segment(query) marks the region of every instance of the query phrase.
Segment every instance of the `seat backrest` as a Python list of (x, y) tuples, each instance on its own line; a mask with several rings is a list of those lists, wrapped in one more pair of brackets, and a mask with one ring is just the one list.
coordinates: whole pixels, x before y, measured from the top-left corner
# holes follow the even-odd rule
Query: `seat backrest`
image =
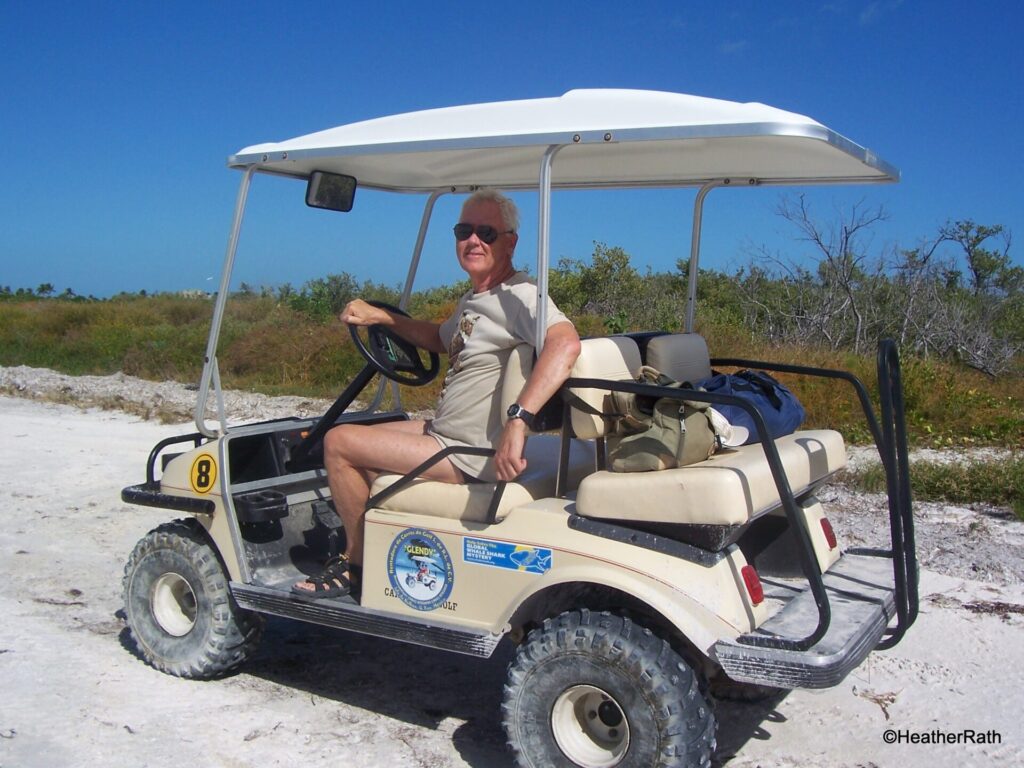
[[(625, 335), (584, 339), (581, 343), (581, 352), (569, 375), (574, 378), (595, 378), (616, 381), (634, 381), (642, 364), (639, 349), (635, 341)], [(589, 389), (571, 389), (572, 393), (598, 414), (576, 407), (571, 408), (571, 422), (574, 433), (580, 438), (589, 439), (604, 437), (612, 422), (598, 415), (606, 412), (609, 398), (607, 390)]]
[(694, 383), (712, 376), (708, 347), (703, 337), (695, 333), (661, 335), (653, 338), (648, 343), (646, 353), (646, 364), (677, 381)]
[[(532, 372), (535, 356), (534, 349), (529, 343), (520, 343), (511, 350), (503, 372), (500, 385), (501, 389), (500, 417), (502, 424), (507, 423), (507, 408), (518, 400)], [(537, 434), (531, 430), (527, 434)]]
[(501, 383), (501, 416), (503, 424), (507, 419), (506, 411), (509, 406), (516, 402), (521, 394), (532, 371), (534, 360), (534, 350), (532, 346), (526, 343), (521, 343), (512, 349), (503, 371)]

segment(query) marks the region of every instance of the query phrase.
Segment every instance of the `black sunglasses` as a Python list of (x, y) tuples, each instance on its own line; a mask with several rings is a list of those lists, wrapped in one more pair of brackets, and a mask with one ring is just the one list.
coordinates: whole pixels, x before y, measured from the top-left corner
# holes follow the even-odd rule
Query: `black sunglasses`
[(513, 232), (515, 230), (508, 230), (500, 232), (490, 225), (479, 225), (475, 226), (467, 223), (460, 223), (455, 225), (453, 229), (456, 240), (461, 242), (466, 240), (475, 233), (482, 242), (489, 245), (494, 243), (501, 234), (505, 234)]

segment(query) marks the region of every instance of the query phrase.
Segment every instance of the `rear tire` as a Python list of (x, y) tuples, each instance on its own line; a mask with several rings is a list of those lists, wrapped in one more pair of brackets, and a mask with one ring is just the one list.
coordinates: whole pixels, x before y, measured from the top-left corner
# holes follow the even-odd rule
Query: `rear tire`
[(701, 693), (695, 673), (666, 642), (624, 617), (610, 613), (593, 614), (585, 610), (565, 612), (529, 634), (510, 666), (502, 707), (504, 727), (519, 766), (530, 768), (554, 766), (584, 766), (588, 768), (611, 768), (615, 766), (708, 766), (715, 746), (715, 721), (713, 712)]
[(217, 677), (235, 668), (245, 661), (258, 645), (263, 626), (263, 616), (238, 607), (231, 595), (225, 570), (198, 522), (194, 520), (179, 520), (159, 527), (139, 541), (126, 564), (123, 584), (126, 619), (130, 633), (144, 659), (158, 670), (180, 677), (202, 679)]

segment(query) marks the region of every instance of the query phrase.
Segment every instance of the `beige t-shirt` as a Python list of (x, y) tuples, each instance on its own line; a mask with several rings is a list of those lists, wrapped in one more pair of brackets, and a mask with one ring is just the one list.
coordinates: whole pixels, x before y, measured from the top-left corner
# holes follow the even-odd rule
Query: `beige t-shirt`
[[(513, 348), (525, 341), (536, 348), (536, 313), (537, 301), (535, 284), (525, 273), (517, 272), (513, 277), (492, 289), (478, 294), (468, 292), (460, 300), (453, 315), (440, 326), (441, 339), (448, 342), (449, 367), (429, 433), (446, 447), (457, 446), (495, 447), (503, 429), (501, 407), (501, 377)], [(494, 481), (495, 473), (492, 458), (456, 454), (449, 457), (453, 464), (469, 476), (486, 481)], [(547, 328), (568, 320), (549, 298), (547, 304)]]

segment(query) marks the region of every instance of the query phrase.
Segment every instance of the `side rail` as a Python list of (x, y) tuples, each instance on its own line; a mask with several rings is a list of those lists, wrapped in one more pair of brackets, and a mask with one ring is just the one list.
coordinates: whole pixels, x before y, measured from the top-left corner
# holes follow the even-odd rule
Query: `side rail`
[[(442, 460), (452, 455), (494, 456), (496, 451), (490, 448), (452, 446), (444, 448), (416, 467), (387, 488), (369, 498), (366, 503), (366, 509), (378, 507), (380, 503), (392, 495), (405, 488), (420, 477), (424, 472)], [(487, 512), (487, 523), (492, 524), (496, 521), (497, 511), (507, 483), (503, 481), (498, 481)]]
[[(785, 513), (791, 529), (797, 540), (797, 548), (802, 570), (807, 579), (818, 610), (818, 621), (814, 630), (804, 638), (789, 638), (776, 635), (743, 635), (737, 641), (750, 645), (785, 650), (804, 651), (815, 645), (827, 632), (831, 619), (831, 608), (809, 534), (803, 523), (775, 442), (765, 438), (769, 431), (760, 412), (752, 403), (737, 396), (690, 389), (662, 387), (634, 382), (584, 378), (570, 378), (563, 385), (565, 389), (591, 388), (607, 391), (618, 391), (660, 398), (695, 401), (737, 406), (748, 412), (757, 427), (763, 449)], [(568, 411), (573, 405), (568, 397), (565, 403), (564, 429), (570, 429), (571, 421)]]
[(912, 506), (908, 453), (900, 362), (896, 343), (889, 338), (879, 342), (877, 357), (877, 371), (881, 412), (881, 424), (876, 416), (866, 389), (858, 378), (844, 371), (733, 358), (716, 358), (711, 360), (712, 366), (734, 366), (845, 380), (855, 389), (886, 475), (890, 523), (891, 549), (882, 551), (862, 549), (850, 550), (855, 553), (891, 556), (893, 561), (897, 624), (877, 647), (882, 650), (896, 645), (916, 619), (918, 612), (918, 575)]

